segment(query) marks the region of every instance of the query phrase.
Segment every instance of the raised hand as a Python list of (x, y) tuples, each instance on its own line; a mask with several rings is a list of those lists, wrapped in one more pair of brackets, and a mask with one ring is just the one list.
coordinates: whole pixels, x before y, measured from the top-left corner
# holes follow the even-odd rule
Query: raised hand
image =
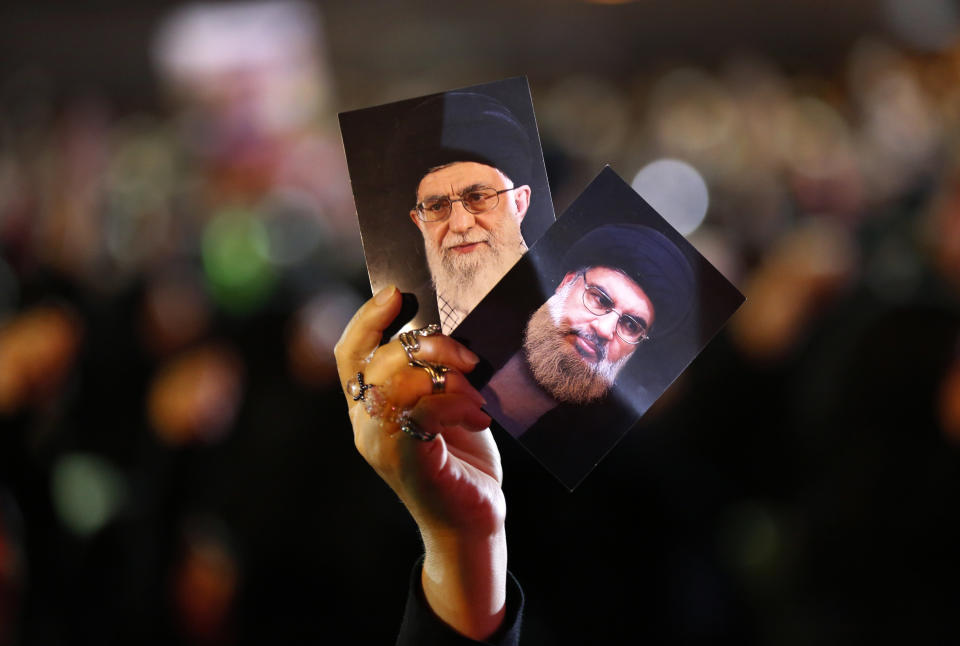
[[(488, 426), (491, 420), (481, 409), (483, 399), (462, 374), (473, 369), (479, 358), (448, 336), (434, 335), (421, 337), (414, 358), (451, 369), (439, 379), (424, 368), (412, 365), (406, 349), (397, 340), (378, 347), (382, 333), (400, 311), (402, 297), (394, 287), (387, 287), (360, 308), (346, 328), (335, 349), (339, 375), (343, 386), (358, 451), (403, 501), (421, 531), (426, 551), (422, 581), (426, 598), (437, 615), (461, 633), (481, 640), (496, 630), (503, 616), (506, 583), (505, 502), (501, 487), (502, 475), (499, 453)], [(359, 393), (357, 372), (365, 385), (362, 401), (353, 399)]]

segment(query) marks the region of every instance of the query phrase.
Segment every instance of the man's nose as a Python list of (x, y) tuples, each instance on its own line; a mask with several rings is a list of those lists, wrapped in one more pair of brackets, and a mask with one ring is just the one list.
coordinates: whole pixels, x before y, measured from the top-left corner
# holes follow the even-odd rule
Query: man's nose
[(603, 315), (597, 316), (593, 319), (591, 326), (598, 336), (606, 341), (611, 341), (616, 333), (616, 327), (620, 316), (615, 312), (611, 311)]
[(449, 217), (448, 224), (451, 231), (458, 233), (466, 232), (474, 226), (476, 222), (474, 215), (467, 210), (461, 201), (456, 201), (451, 206), (451, 213)]

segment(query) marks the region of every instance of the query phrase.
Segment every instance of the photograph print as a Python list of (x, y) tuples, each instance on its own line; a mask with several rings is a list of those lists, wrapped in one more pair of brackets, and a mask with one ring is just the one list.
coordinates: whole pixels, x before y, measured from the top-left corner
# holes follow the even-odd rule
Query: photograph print
[(571, 490), (576, 487), (693, 360), (745, 299), (727, 280), (621, 178), (607, 166), (550, 229), (512, 269), (452, 334), (479, 355), (482, 363), (468, 377), (487, 399), (485, 409), (502, 429), (515, 438)]
[(414, 328), (437, 322), (448, 335), (553, 222), (555, 218), (527, 79), (520, 77), (339, 114), (340, 123), (371, 286), (374, 293), (390, 283), (415, 296), (419, 308), (408, 326)]

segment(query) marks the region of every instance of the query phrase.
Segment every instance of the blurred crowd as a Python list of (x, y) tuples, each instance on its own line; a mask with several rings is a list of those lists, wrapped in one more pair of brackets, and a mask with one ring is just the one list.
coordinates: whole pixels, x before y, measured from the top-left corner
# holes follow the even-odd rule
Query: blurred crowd
[[(360, 106), (337, 93), (317, 9), (312, 4), (281, 2), (181, 6), (158, 23), (150, 51), (166, 102), (147, 111), (116, 112), (108, 94), (59, 97), (40, 69), (20, 68), (0, 80), (0, 644), (322, 642), (340, 632), (360, 643), (385, 643), (397, 627), (417, 538), (401, 509), (354, 452), (331, 353), (340, 331), (369, 290), (335, 113)], [(851, 44), (844, 63), (830, 74), (795, 73), (763, 55), (732, 54), (711, 66), (667, 65), (625, 78), (581, 75), (530, 80), (558, 216), (606, 162), (664, 212), (672, 210), (643, 178), (660, 161), (656, 185), (691, 195), (690, 170), (704, 194), (673, 214), (695, 246), (747, 295), (747, 302), (726, 329), (578, 491), (569, 495), (505, 436), (498, 436), (506, 467), (512, 566), (528, 591), (527, 643), (625, 643), (628, 636), (670, 643), (862, 643), (892, 638), (913, 643), (947, 643), (960, 636), (957, 604), (960, 472), (960, 43), (954, 35), (933, 47), (866, 37)], [(378, 90), (384, 101), (405, 98), (401, 81)]]

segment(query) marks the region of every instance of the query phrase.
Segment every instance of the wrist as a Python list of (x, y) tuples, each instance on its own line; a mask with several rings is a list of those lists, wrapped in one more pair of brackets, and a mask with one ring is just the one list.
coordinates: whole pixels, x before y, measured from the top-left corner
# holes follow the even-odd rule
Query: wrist
[(443, 531), (423, 532), (425, 555), (421, 581), (427, 602), (438, 617), (459, 632), (475, 640), (484, 640), (499, 628), (505, 612), (507, 551), (505, 529), (501, 526), (498, 531), (486, 534), (468, 534), (458, 531)]

